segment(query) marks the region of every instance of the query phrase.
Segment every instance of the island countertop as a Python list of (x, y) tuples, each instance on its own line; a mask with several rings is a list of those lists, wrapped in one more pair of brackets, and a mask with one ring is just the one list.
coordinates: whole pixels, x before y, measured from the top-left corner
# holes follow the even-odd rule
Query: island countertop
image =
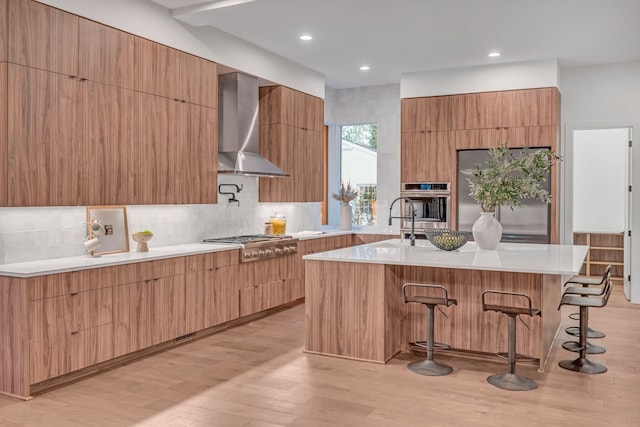
[(418, 240), (415, 247), (408, 246), (408, 240), (393, 239), (363, 245), (307, 255), (302, 258), (306, 260), (345, 262), (446, 268), (560, 275), (578, 275), (588, 250), (588, 246), (576, 245), (558, 245), (515, 243), (500, 243), (496, 251), (491, 251), (478, 249), (474, 241), (455, 251), (442, 251), (425, 240)]

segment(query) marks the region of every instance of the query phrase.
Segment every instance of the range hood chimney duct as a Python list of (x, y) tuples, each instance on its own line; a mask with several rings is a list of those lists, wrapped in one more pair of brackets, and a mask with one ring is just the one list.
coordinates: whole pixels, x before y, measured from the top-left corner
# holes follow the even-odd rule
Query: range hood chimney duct
[(259, 141), (258, 82), (257, 78), (241, 73), (231, 73), (219, 76), (218, 99), (219, 128), (218, 139), (219, 146), (218, 159), (218, 173), (267, 177), (285, 177), (290, 175), (259, 154)]

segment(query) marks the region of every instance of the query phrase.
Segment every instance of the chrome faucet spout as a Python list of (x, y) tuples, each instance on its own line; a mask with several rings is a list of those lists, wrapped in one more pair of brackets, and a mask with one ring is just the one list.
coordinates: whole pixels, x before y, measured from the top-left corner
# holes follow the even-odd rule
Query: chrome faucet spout
[[(399, 198), (394, 199), (390, 206), (389, 211), (389, 225), (392, 226), (392, 219), (411, 219), (411, 223), (410, 246), (415, 246), (415, 212), (413, 202), (410, 198), (397, 197)], [(394, 205), (397, 201), (402, 199), (408, 203), (411, 208), (411, 213), (410, 217), (404, 216), (392, 217), (392, 209)]]

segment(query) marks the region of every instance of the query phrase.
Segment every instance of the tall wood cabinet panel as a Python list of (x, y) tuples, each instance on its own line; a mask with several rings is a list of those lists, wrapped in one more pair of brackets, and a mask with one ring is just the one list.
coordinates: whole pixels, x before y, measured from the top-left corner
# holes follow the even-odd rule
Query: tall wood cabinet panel
[(130, 138), (133, 92), (93, 82), (74, 79), (40, 70), (9, 64), (10, 100), (8, 107), (9, 122), (8, 127), (8, 178), (10, 193), (7, 201), (10, 206), (30, 206), (102, 204), (121, 204), (126, 202), (126, 191), (125, 178), (127, 158), (124, 154), (124, 146)]
[(454, 133), (447, 131), (441, 132), (415, 132), (402, 134), (401, 166), (401, 182), (424, 181), (453, 181), (455, 178), (456, 160), (454, 156), (455, 152), (452, 148), (454, 140)]
[(176, 50), (161, 44), (150, 41), (139, 37), (135, 37), (135, 90), (164, 97), (174, 99), (179, 99), (179, 87), (180, 81), (178, 64), (176, 58)]
[(13, 63), (63, 74), (77, 76), (78, 60), (78, 16), (29, 0), (8, 0), (9, 4), (8, 33), (8, 60)]
[(7, 34), (7, 30), (8, 22), (7, 24), (8, 12), (8, 0), (0, 0), (0, 62), (4, 62), (7, 61), (7, 50), (8, 48), (7, 43), (8, 39)]
[(478, 93), (459, 95), (455, 96), (451, 102), (453, 102), (452, 111), (455, 129), (478, 129), (499, 127), (501, 119), (500, 100), (500, 92), (485, 92), (483, 93)]
[(185, 148), (181, 154), (180, 165), (182, 177), (179, 195), (177, 202), (188, 204), (204, 204), (217, 203), (217, 161), (218, 141), (217, 125), (218, 115), (216, 109), (191, 104), (188, 108), (189, 115), (188, 120), (189, 124)]
[(217, 96), (217, 65), (214, 63), (184, 52), (177, 51), (176, 56), (180, 69), (180, 79), (181, 87), (180, 91), (184, 100), (193, 104), (204, 106), (212, 108), (217, 108), (218, 97)]
[(8, 71), (6, 62), (0, 62), (0, 181), (0, 206), (7, 206), (8, 202), (8, 167), (4, 167), (8, 164), (8, 142), (7, 138), (8, 124), (8, 103), (1, 100), (7, 100), (8, 94)]
[(501, 120), (498, 126), (509, 127), (557, 125), (559, 112), (559, 92), (554, 88), (540, 88), (499, 92), (500, 96), (500, 102)]
[(285, 124), (304, 129), (316, 131), (322, 131), (324, 123), (324, 103), (322, 99), (295, 90), (284, 86), (260, 87), (260, 107), (259, 111), (261, 124)]
[(506, 137), (504, 129), (498, 128), (499, 129), (493, 128), (489, 129), (482, 129), (460, 130), (455, 132), (455, 150), (480, 149), (487, 149), (499, 146), (505, 142), (504, 138)]
[(79, 21), (78, 64), (78, 76), (94, 81), (129, 89), (134, 89), (134, 36), (118, 30), (80, 17)]
[(184, 171), (180, 159), (186, 147), (187, 141), (187, 135), (188, 105), (171, 99), (142, 93), (135, 93), (135, 117), (136, 127), (134, 131), (135, 137), (128, 147), (128, 198), (130, 204), (160, 204), (175, 203), (178, 198), (184, 176)]

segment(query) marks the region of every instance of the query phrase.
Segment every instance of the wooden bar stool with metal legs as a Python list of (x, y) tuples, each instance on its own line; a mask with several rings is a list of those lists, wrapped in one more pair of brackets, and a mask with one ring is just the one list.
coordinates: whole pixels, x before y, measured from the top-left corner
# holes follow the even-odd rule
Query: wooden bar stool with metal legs
[[(435, 347), (434, 338), (434, 310), (436, 306), (443, 305), (447, 307), (453, 305), (457, 305), (457, 300), (448, 297), (448, 291), (443, 286), (435, 285), (412, 283), (405, 283), (402, 288), (405, 303), (419, 303), (427, 306), (427, 317), (426, 321), (427, 333), (426, 343), (427, 357), (425, 360), (414, 361), (407, 366), (413, 372), (421, 375), (434, 376), (446, 375), (452, 372), (453, 368), (451, 366), (433, 361), (433, 355)], [(433, 290), (443, 295), (441, 296), (431, 296), (407, 295), (407, 290), (411, 288)]]
[[(609, 263), (606, 267), (601, 278), (596, 278), (585, 276), (574, 276), (565, 282), (564, 286), (571, 285), (581, 285), (584, 289), (583, 295), (596, 295), (603, 290), (608, 276), (610, 278), (611, 266)], [(604, 353), (604, 347), (590, 344), (592, 343), (587, 343), (587, 354), (593, 354)], [(605, 333), (600, 331), (595, 330), (589, 327), (587, 334), (587, 338), (601, 338), (605, 337)], [(579, 326), (573, 326), (565, 328), (565, 332), (578, 338), (580, 333)], [(569, 317), (573, 320), (580, 320), (579, 316), (579, 312), (569, 314)], [(597, 286), (598, 290), (586, 290), (592, 286)], [(568, 348), (563, 345), (564, 348), (571, 351), (579, 351), (572, 348), (573, 347)], [(579, 294), (577, 286), (572, 293)]]
[[(583, 286), (569, 287), (565, 290), (564, 295), (574, 295), (598, 297), (603, 296), (606, 288), (606, 283), (610, 282), (611, 272), (611, 265), (608, 265), (605, 269), (602, 279), (595, 279), (586, 277), (584, 278), (575, 277), (566, 282), (565, 285), (570, 284), (578, 284)], [(605, 346), (596, 345), (586, 341), (586, 354), (600, 354), (606, 351)], [(579, 341), (570, 341), (563, 342), (562, 347), (567, 350), (579, 353), (582, 347)], [(587, 326), (587, 338), (601, 338), (605, 336), (604, 332), (596, 331)], [(580, 335), (580, 326), (575, 327), (569, 327), (565, 329), (568, 334), (579, 337)], [(576, 313), (572, 313), (569, 317), (575, 320), (581, 320), (580, 312)], [(573, 317), (572, 314), (577, 314), (577, 317)], [(585, 280), (590, 279), (590, 281)]]
[[(532, 309), (530, 297), (526, 294), (493, 290), (485, 290), (481, 294), (483, 311), (495, 311), (505, 314), (509, 317), (508, 322), (508, 372), (505, 374), (496, 374), (488, 377), (487, 381), (494, 386), (502, 389), (514, 391), (525, 391), (537, 388), (537, 383), (532, 379), (519, 375), (515, 373), (516, 355), (516, 317), (523, 315), (527, 315), (531, 317), (541, 315), (541, 309)], [(496, 304), (486, 304), (486, 295), (496, 295), (513, 297), (518, 300), (527, 301), (527, 306), (508, 306)]]
[(563, 305), (570, 305), (579, 307), (580, 313), (580, 353), (578, 358), (574, 360), (564, 360), (559, 362), (559, 366), (566, 369), (582, 373), (594, 374), (607, 372), (606, 366), (600, 363), (594, 362), (586, 358), (587, 350), (588, 310), (591, 307), (603, 307), (607, 304), (612, 288), (611, 280), (609, 278), (605, 285), (603, 295), (599, 296), (586, 296), (563, 293), (558, 309)]

